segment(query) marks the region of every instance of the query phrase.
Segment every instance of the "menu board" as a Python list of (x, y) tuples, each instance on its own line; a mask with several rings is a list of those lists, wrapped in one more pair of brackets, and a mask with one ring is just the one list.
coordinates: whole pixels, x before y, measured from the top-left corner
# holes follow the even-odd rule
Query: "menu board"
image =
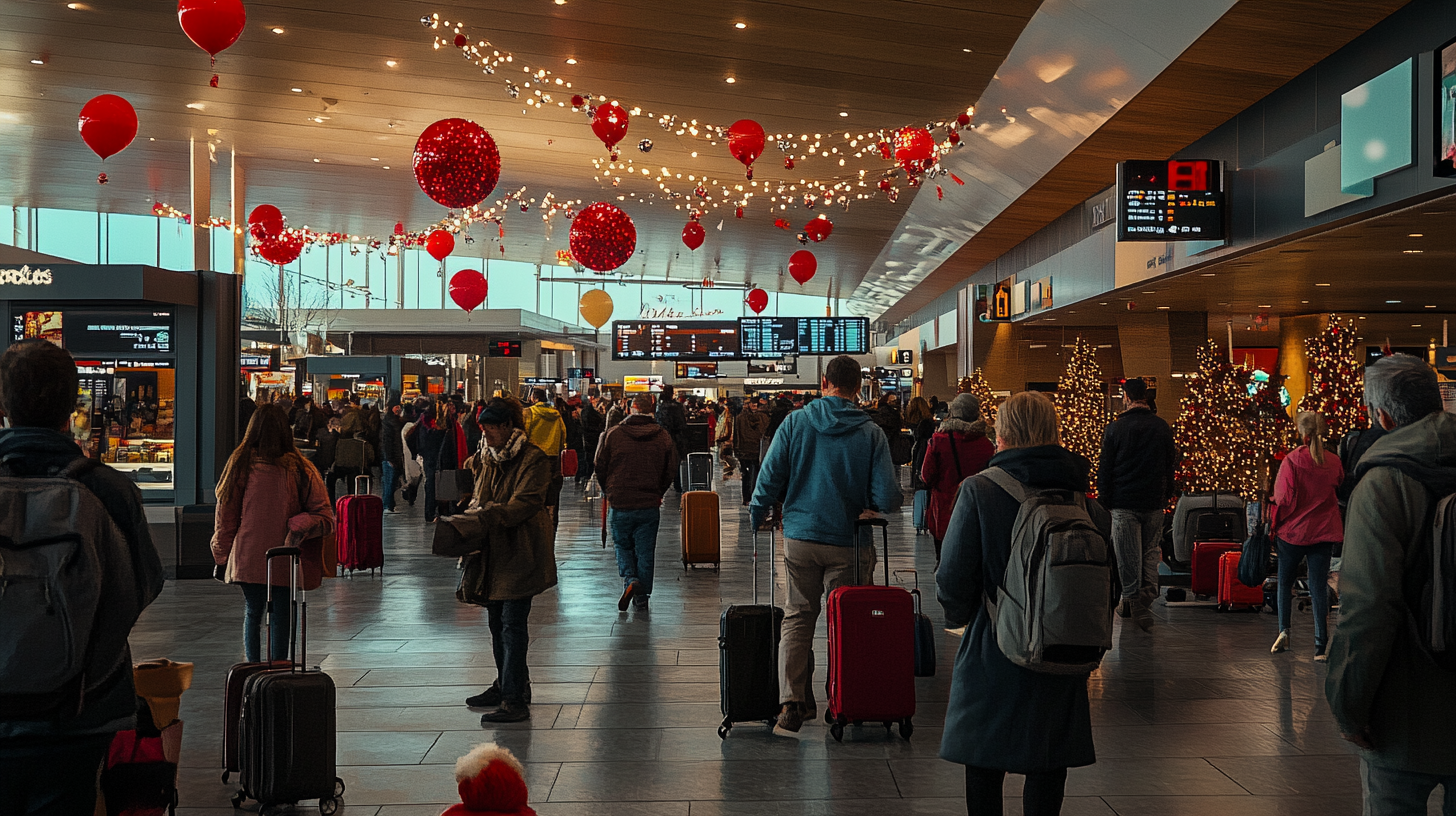
[(774, 359), (796, 355), (815, 355), (868, 354), (868, 319), (860, 317), (834, 317), (764, 318), (740, 318), (742, 355), (750, 359)]
[(1225, 237), (1225, 195), (1221, 162), (1210, 160), (1124, 161), (1118, 167), (1118, 241), (1222, 241)]
[(740, 349), (738, 321), (618, 321), (613, 323), (613, 360), (647, 360), (706, 361), (738, 358)]
[(73, 352), (123, 354), (154, 354), (169, 355), (173, 353), (173, 316), (171, 311), (149, 310), (95, 312), (77, 310), (59, 311), (17, 309), (12, 315), (12, 341), (39, 337), (51, 341)]

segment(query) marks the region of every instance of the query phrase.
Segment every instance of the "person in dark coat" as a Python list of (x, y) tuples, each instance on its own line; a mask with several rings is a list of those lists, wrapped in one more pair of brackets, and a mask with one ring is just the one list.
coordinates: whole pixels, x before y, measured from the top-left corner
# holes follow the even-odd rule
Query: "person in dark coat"
[(413, 436), (415, 447), (423, 461), (423, 477), (425, 520), (428, 524), (435, 520), (438, 509), (436, 498), (436, 476), (440, 466), (440, 456), (447, 434), (445, 427), (438, 418), (444, 410), (442, 406), (430, 406), (424, 413), (419, 423), (415, 426)]
[(580, 423), (583, 442), (583, 451), (577, 477), (577, 484), (586, 484), (594, 472), (594, 460), (601, 436), (605, 431), (605, 416), (596, 406), (600, 399), (593, 394), (583, 401), (580, 410)]
[[(675, 391), (673, 386), (665, 385), (655, 411), (655, 419), (672, 438), (680, 461), (684, 461), (687, 453), (686, 444), (687, 420), (685, 407), (674, 398)], [(674, 488), (677, 493), (682, 494), (681, 473), (674, 474)]]
[(393, 400), (380, 420), (379, 449), (381, 465), (381, 491), (385, 512), (395, 513), (395, 493), (400, 485), (404, 471), (404, 441), (402, 437), (402, 430), (404, 426), (403, 409), (397, 400)]
[(921, 478), (921, 472), (928, 446), (937, 426), (929, 403), (922, 397), (912, 398), (906, 411), (906, 424), (913, 434), (913, 443), (911, 467), (911, 488), (915, 490), (928, 489)]
[(244, 395), (240, 401), (238, 419), (238, 434), (237, 439), (241, 440), (246, 433), (246, 429), (257, 406), (254, 400)]
[[(935, 577), (948, 627), (969, 626), (957, 652), (940, 754), (945, 760), (966, 766), (967, 807), (972, 816), (1001, 815), (1005, 773), (1025, 774), (1023, 813), (1041, 816), (1060, 813), (1068, 768), (1094, 764), (1095, 759), (1086, 676), (1034, 672), (1011, 663), (998, 646), (984, 601), (998, 591), (1009, 561), (1018, 501), (984, 475), (975, 475), (962, 482), (944, 542), (943, 559)], [(1051, 400), (1039, 392), (1020, 392), (1001, 405), (996, 421), (997, 453), (989, 463), (1032, 488), (1087, 492), (1090, 465), (1086, 459), (1059, 445), (1056, 412)], [(1092, 498), (1085, 502), (1094, 525), (1107, 537), (1111, 524), (1109, 514)]]

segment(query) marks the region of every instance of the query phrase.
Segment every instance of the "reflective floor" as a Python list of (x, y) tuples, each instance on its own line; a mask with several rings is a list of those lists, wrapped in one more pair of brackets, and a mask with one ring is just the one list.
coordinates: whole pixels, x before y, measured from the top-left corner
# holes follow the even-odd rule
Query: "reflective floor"
[[(774, 736), (763, 726), (741, 725), (724, 741), (719, 739), (718, 620), (724, 605), (750, 600), (750, 539), (736, 478), (722, 484), (724, 568), (682, 571), (678, 558), (678, 506), (671, 492), (663, 509), (656, 588), (649, 613), (616, 611), (619, 582), (611, 550), (601, 548), (600, 507), (567, 486), (557, 548), (561, 585), (535, 601), (530, 628), (534, 703), (529, 724), (484, 728), (463, 702), (495, 677), (483, 611), (456, 603), (454, 563), (428, 555), (428, 531), (418, 507), (386, 518), (386, 571), (331, 581), (309, 597), (308, 659), (331, 673), (338, 685), (338, 761), (348, 816), (432, 816), (458, 800), (450, 766), (475, 743), (494, 740), (510, 747), (527, 766), (532, 805), (544, 816), (703, 816), (709, 814), (965, 814), (962, 770), (937, 758), (956, 637), (941, 633), (938, 676), (917, 681), (916, 731), (908, 743), (876, 726), (850, 730), (839, 745), (821, 722), (807, 725), (797, 739)], [(1273, 614), (1218, 614), (1212, 608), (1157, 606), (1159, 624), (1150, 635), (1126, 627), (1092, 684), (1097, 765), (1071, 771), (1065, 814), (1281, 814), (1358, 814), (1361, 810), (1355, 759), (1340, 740), (1322, 697), (1323, 668), (1313, 663), (1309, 613), (1295, 618), (1295, 652), (1270, 656), (1276, 625)], [(229, 813), (234, 786), (219, 782), (222, 685), (227, 667), (240, 659), (242, 600), (238, 590), (209, 581), (171, 582), (131, 638), (136, 659), (160, 656), (196, 662), (196, 681), (182, 702), (185, 725), (180, 814)], [(942, 623), (932, 588), (932, 541), (914, 535), (907, 508), (891, 527), (891, 566), (920, 569), (929, 616)], [(1007, 813), (1019, 814), (1019, 779), (1007, 781)]]

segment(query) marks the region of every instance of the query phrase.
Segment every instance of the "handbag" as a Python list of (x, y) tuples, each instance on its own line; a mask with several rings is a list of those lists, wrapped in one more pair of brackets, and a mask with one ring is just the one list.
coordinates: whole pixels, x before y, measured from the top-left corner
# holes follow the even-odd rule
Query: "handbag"
[(456, 591), (456, 598), (460, 603), (482, 606), (488, 603), (489, 597), (487, 584), (488, 576), (488, 559), (486, 550), (481, 550), (465, 556), (461, 559), (461, 578)]
[(477, 513), (468, 512), (463, 514), (440, 517), (435, 526), (432, 541), (432, 554), (445, 557), (463, 557), (482, 550), (486, 542), (486, 530)]
[[(1272, 547), (1272, 533), (1262, 519), (1251, 528), (1250, 532), (1242, 546), (1238, 569), (1238, 577), (1241, 583), (1250, 587), (1262, 587), (1269, 572), (1269, 565)], [(1263, 516), (1267, 501), (1260, 503), (1260, 515)]]
[(437, 471), (435, 481), (435, 497), (438, 502), (456, 502), (470, 498), (474, 491), (474, 475), (470, 470), (451, 469)]

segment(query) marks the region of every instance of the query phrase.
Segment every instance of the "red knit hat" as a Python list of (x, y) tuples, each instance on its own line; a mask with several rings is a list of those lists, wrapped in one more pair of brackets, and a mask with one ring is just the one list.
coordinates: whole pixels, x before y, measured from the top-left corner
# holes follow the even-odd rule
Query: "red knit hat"
[(509, 750), (493, 743), (477, 745), (471, 752), (456, 762), (455, 773), (462, 802), (447, 809), (441, 816), (535, 816), (535, 811), (527, 805), (528, 792), (524, 776), (524, 767)]

